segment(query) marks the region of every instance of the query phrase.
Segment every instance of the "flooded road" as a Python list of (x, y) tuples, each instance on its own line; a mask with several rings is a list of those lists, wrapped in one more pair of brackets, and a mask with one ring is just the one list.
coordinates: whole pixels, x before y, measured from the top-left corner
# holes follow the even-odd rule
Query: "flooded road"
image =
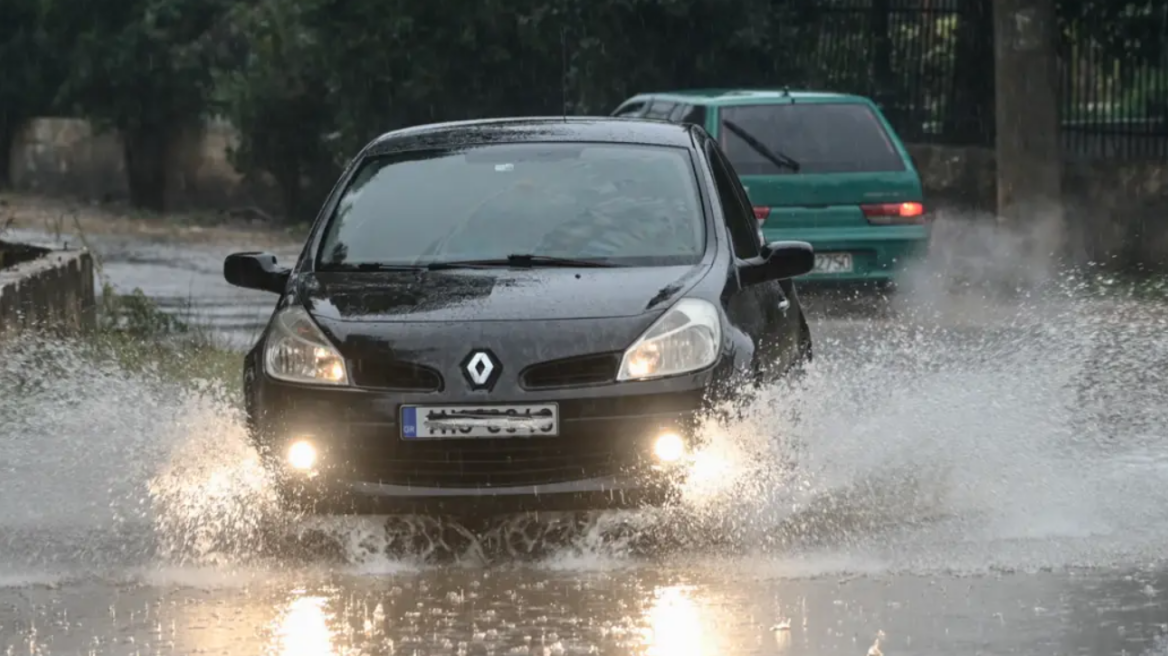
[[(695, 471), (682, 504), (659, 512), (603, 514), (525, 558), (471, 539), (452, 547), (429, 527), (388, 530), (382, 518), (291, 520), (280, 514), (244, 438), (242, 424), (230, 400), (84, 360), (69, 344), (21, 343), (9, 348), (0, 371), (0, 654), (650, 654), (673, 655), (788, 654), (1097, 654), (1168, 655), (1168, 420), (1168, 308), (1152, 303), (1094, 299), (1067, 289), (1038, 298), (992, 302), (934, 294), (915, 297), (906, 311), (842, 307), (811, 298), (818, 359), (806, 380), (772, 391), (734, 425), (711, 425), (710, 470)], [(221, 257), (235, 246), (186, 248), (93, 237), (111, 283), (193, 307), (242, 345), (266, 317), (273, 297), (234, 290), (220, 281)], [(327, 549), (305, 548), (308, 534), (327, 536)], [(796, 473), (776, 466), (790, 452), (799, 454)]]
[(988, 576), (954, 579), (918, 576), (798, 577), (798, 565), (783, 576), (774, 562), (711, 567), (707, 565), (587, 570), (420, 571), (323, 577), (251, 574), (220, 585), (190, 584), (198, 575), (155, 574), (149, 584), (120, 585), (93, 582), (57, 589), (29, 588), (3, 602), (6, 629), (12, 653), (329, 655), (333, 654), (656, 654), (674, 656), (742, 654), (1152, 654), (1161, 653), (1154, 637), (1168, 617), (1154, 596), (1167, 582), (1161, 576), (1096, 573)]

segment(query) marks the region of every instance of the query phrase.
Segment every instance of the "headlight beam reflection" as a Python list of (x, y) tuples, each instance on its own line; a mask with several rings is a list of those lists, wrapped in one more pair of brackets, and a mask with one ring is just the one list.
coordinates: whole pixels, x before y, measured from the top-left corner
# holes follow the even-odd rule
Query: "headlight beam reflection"
[(674, 463), (680, 460), (686, 454), (686, 446), (684, 440), (677, 433), (667, 432), (658, 436), (654, 443), (654, 454), (659, 461), (665, 463)]
[(318, 596), (301, 596), (292, 600), (287, 606), (282, 617), (277, 623), (275, 630), (277, 645), (276, 656), (330, 656), (334, 653), (333, 632), (330, 626), (331, 617), (326, 608), (326, 598)]
[(309, 472), (314, 468), (317, 462), (317, 450), (309, 440), (305, 439), (301, 439), (292, 443), (289, 448), (287, 454), (287, 461), (290, 467), (298, 471), (305, 472)]
[(699, 607), (691, 597), (689, 586), (667, 586), (659, 589), (647, 614), (648, 626), (646, 632), (646, 654), (653, 656), (703, 656), (708, 653), (703, 623)]

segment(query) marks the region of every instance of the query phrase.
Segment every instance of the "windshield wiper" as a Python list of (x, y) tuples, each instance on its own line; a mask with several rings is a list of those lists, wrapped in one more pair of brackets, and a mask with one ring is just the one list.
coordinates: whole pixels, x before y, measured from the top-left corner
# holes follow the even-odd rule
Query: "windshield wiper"
[(780, 168), (787, 168), (795, 172), (799, 171), (801, 167), (797, 161), (768, 147), (750, 133), (734, 122), (729, 120), (723, 120), (723, 125), (733, 133), (744, 141), (755, 151)]
[(508, 267), (530, 268), (535, 267), (552, 267), (603, 268), (620, 266), (598, 260), (576, 259), (528, 254), (514, 254), (501, 258), (445, 261), (411, 264), (397, 264), (369, 262), (333, 264), (326, 267), (322, 267), (321, 271), (360, 272), (407, 272)]
[(353, 271), (366, 272), (373, 272), (384, 271), (389, 272), (402, 271), (407, 272), (424, 270), (426, 267), (410, 264), (394, 264), (371, 262), (361, 262), (359, 263), (351, 263), (331, 264), (321, 268), (320, 270), (326, 272), (334, 271), (341, 272), (349, 272)]
[(596, 260), (564, 258), (549, 256), (529, 254), (511, 254), (504, 258), (435, 262), (425, 265), (425, 269), (434, 270), (455, 269), (460, 268), (515, 267), (530, 268), (535, 267), (594, 268), (606, 268), (618, 266), (614, 264)]

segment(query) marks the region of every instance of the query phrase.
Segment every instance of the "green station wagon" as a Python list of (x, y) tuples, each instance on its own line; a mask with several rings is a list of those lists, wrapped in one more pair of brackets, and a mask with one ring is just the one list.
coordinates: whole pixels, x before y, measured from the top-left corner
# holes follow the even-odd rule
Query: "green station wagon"
[(777, 90), (695, 90), (677, 92), (639, 94), (623, 102), (611, 115), (701, 125), (718, 141), (747, 190), (766, 241), (799, 240), (811, 243), (816, 250), (815, 268), (805, 279), (890, 284), (907, 263), (925, 254), (930, 234), (920, 178), (903, 143), (875, 104), (865, 97), (844, 94)]

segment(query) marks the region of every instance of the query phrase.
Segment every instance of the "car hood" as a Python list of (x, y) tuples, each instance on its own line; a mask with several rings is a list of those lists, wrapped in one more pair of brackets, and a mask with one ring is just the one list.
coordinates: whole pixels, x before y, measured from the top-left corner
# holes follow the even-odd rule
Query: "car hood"
[(543, 268), (529, 269), (476, 269), (426, 272), (326, 273), (306, 274), (299, 285), (299, 296), (312, 314), (321, 319), (345, 322), (429, 322), (586, 319), (635, 316), (667, 307), (696, 284), (704, 268), (700, 265), (687, 266), (596, 269)]

